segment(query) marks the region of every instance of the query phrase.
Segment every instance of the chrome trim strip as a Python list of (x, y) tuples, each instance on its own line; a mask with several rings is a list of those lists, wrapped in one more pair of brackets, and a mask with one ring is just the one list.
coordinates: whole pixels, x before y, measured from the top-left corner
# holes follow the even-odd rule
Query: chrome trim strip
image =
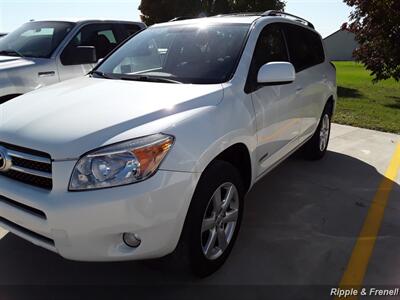
[(52, 174), (50, 173), (43, 172), (35, 170), (34, 170), (12, 165), (11, 170), (18, 172), (27, 174), (31, 175), (45, 178), (50, 179), (52, 179)]
[(53, 159), (52, 162), (64, 162), (77, 161), (80, 159), (78, 158), (66, 158), (64, 159)]
[(16, 151), (7, 149), (7, 152), (9, 156), (27, 160), (43, 163), (51, 165), (51, 159), (42, 157), (36, 156), (29, 154)]

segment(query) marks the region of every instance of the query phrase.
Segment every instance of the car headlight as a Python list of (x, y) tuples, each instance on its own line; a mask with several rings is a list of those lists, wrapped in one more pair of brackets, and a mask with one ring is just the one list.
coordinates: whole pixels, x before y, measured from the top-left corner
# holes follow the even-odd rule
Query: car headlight
[(161, 133), (112, 145), (90, 153), (81, 158), (76, 165), (72, 174), (69, 187), (69, 191), (78, 191), (113, 187), (130, 184), (144, 180), (152, 176), (157, 170), (162, 161), (169, 151), (175, 139), (171, 136), (162, 134)]

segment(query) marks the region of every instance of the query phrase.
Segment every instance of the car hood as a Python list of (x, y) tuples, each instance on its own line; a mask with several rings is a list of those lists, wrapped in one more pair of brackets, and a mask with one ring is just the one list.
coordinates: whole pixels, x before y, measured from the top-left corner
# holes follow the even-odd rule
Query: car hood
[(27, 59), (19, 57), (11, 56), (0, 56), (0, 71), (5, 70), (7, 70), (15, 68), (23, 67), (35, 64), (34, 60), (32, 59)]
[[(116, 141), (115, 137), (120, 135), (126, 137), (125, 132), (143, 125), (163, 119), (168, 119), (171, 124), (163, 124), (167, 128), (173, 125), (173, 118), (167, 118), (173, 115), (203, 107), (216, 105), (223, 99), (223, 89), (221, 84), (213, 85), (198, 85), (142, 82), (100, 79), (83, 77), (58, 84), (32, 92), (16, 98), (0, 106), (0, 142), (12, 144), (48, 153), (56, 160), (76, 158), (93, 149)], [(156, 132), (136, 132), (136, 136), (129, 136), (132, 138)]]

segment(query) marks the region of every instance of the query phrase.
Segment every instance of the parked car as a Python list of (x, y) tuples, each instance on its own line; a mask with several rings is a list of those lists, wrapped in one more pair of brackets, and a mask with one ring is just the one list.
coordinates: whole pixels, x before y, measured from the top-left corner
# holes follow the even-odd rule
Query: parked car
[(120, 43), (133, 34), (146, 27), (143, 23), (123, 21), (112, 21), (87, 20), (83, 21), (35, 21), (29, 22), (0, 39), (0, 103), (4, 102), (27, 92), (68, 79), (85, 75), (92, 69), (99, 59), (103, 58)]
[(134, 36), (100, 64), (86, 77), (58, 84), (21, 96), (0, 106), (1, 163), (0, 168), (0, 225), (29, 241), (59, 254), (68, 259), (83, 261), (115, 261), (157, 258), (173, 253), (189, 264), (197, 275), (205, 276), (220, 268), (231, 251), (239, 230), (243, 213), (244, 196), (255, 183), (292, 153), (299, 149), (310, 159), (321, 159), (327, 151), (331, 120), (337, 97), (335, 68), (326, 58), (321, 37), (309, 22), (281, 12), (270, 11), (259, 15), (230, 15), (158, 24)]

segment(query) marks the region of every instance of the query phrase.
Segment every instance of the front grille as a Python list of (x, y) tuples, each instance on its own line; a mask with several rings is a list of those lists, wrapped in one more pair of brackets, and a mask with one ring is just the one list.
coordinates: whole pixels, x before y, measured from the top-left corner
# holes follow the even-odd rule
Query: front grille
[(42, 188), (47, 190), (51, 190), (53, 186), (52, 177), (52, 163), (50, 155), (42, 152), (8, 144), (0, 143), (1, 148), (11, 159), (12, 163), (10, 169), (4, 172), (0, 172), (0, 175), (34, 186)]
[(29, 160), (16, 157), (13, 157), (13, 165), (21, 167), (26, 168), (43, 172), (51, 173), (52, 172), (51, 168), (51, 164), (50, 164), (39, 162)]
[(0, 142), (0, 146), (1, 146), (7, 149), (16, 151), (39, 157), (41, 157), (51, 159), (51, 156), (48, 154), (44, 152), (39, 151), (23, 147), (10, 144), (2, 142)]

